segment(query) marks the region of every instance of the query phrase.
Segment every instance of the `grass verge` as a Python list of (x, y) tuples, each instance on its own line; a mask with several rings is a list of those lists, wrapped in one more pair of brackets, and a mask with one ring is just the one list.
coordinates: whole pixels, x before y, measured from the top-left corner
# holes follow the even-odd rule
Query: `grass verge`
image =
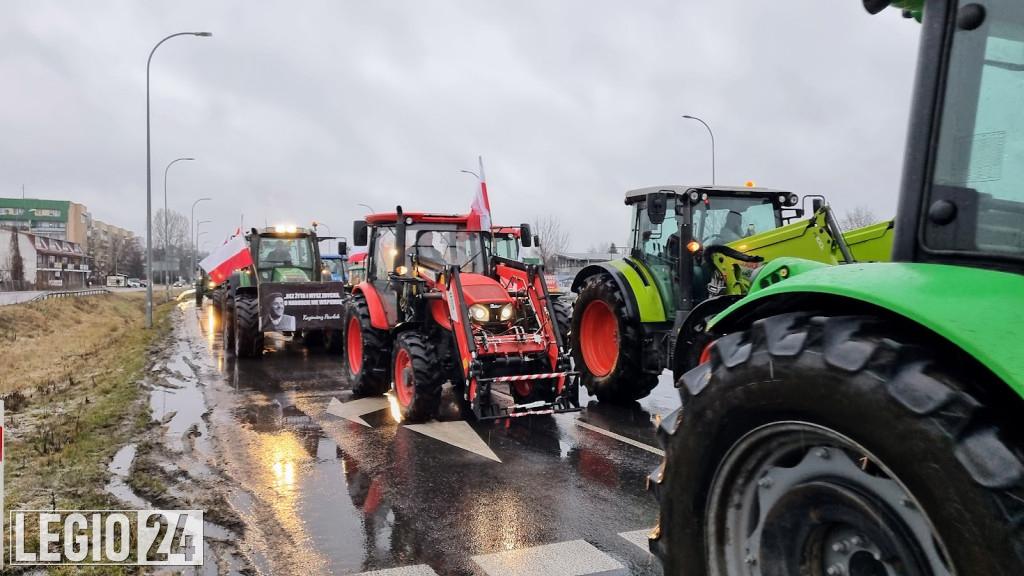
[[(0, 308), (0, 344), (3, 348), (4, 364), (0, 382), (6, 405), (5, 509), (67, 510), (118, 509), (123, 505), (104, 490), (109, 477), (107, 465), (118, 449), (150, 426), (148, 396), (138, 385), (154, 351), (170, 332), (172, 303), (154, 309), (154, 328), (148, 331), (144, 324), (145, 294), (133, 293), (50, 300)], [(121, 574), (138, 573), (134, 567), (98, 567), (89, 569), (90, 574)], [(4, 539), (9, 539), (9, 516), (4, 514)], [(79, 573), (75, 570), (55, 569), (54, 573)]]

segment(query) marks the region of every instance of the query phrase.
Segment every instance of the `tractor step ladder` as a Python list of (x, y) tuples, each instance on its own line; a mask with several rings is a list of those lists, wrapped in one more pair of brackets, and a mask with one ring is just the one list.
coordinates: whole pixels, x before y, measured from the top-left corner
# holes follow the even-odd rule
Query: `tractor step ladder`
[[(524, 404), (514, 404), (510, 406), (503, 406), (493, 403), (482, 405), (475, 412), (478, 420), (491, 420), (536, 415), (543, 415), (583, 411), (578, 402), (578, 383), (574, 382), (563, 387), (563, 394), (571, 388), (571, 394), (577, 394), (577, 398), (559, 396), (552, 402), (537, 401)], [(478, 382), (489, 385), (496, 382), (512, 382), (564, 377), (576, 377), (570, 380), (578, 380), (579, 372), (571, 371), (549, 373), (479, 378)]]

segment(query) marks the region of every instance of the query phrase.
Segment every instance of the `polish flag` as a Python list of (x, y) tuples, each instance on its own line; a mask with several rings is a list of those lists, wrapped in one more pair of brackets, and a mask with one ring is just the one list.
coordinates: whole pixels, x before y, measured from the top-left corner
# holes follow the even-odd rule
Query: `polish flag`
[(206, 271), (213, 282), (219, 284), (225, 280), (234, 270), (252, 265), (253, 261), (244, 236), (239, 233), (234, 236), (224, 244), (217, 248), (207, 257), (200, 262), (200, 266)]
[(479, 187), (476, 195), (472, 203), (470, 216), (467, 225), (470, 230), (490, 231), (491, 226), (490, 209), (483, 166), (482, 161), (482, 157), (478, 157), (479, 161)]

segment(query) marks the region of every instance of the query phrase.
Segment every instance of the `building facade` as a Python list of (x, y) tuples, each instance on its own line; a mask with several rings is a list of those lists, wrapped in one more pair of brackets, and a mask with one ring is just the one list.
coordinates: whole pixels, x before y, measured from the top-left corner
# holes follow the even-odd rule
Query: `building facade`
[[(53, 289), (75, 289), (87, 287), (91, 271), (85, 251), (81, 244), (8, 228), (0, 228), (0, 289), (6, 290)], [(15, 242), (22, 264), (23, 273), (21, 278), (15, 278)]]
[(91, 217), (84, 205), (68, 201), (34, 199), (0, 198), (0, 226), (26, 231), (34, 235), (69, 241), (83, 246), (87, 244), (89, 230), (92, 226)]
[(130, 253), (130, 244), (135, 241), (134, 233), (125, 229), (93, 219), (89, 235), (87, 251), (91, 259), (91, 267), (98, 277), (110, 275), (127, 273), (128, 261)]

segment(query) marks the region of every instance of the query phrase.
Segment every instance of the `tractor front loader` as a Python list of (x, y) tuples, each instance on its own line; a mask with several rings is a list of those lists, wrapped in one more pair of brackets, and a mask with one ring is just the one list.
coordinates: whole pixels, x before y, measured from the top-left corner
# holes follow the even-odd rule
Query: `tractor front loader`
[[(659, 524), (650, 537), (651, 550), (663, 560), (665, 573), (691, 576), (810, 575), (907, 575), (944, 576), (1024, 574), (1024, 218), (1024, 113), (1024, 4), (1018, 0), (864, 0), (871, 14), (893, 4), (921, 21), (919, 57), (890, 261), (832, 266), (800, 258), (780, 258), (764, 265), (746, 295), (708, 323), (713, 340), (699, 364), (676, 381), (682, 407), (662, 420), (658, 431), (666, 459), (649, 477), (649, 487), (659, 502)], [(888, 229), (881, 225), (862, 239), (885, 237)]]
[[(633, 208), (633, 247), (626, 258), (588, 266), (577, 272), (572, 289), (579, 294), (574, 307), (571, 330), (571, 347), (576, 369), (581, 373), (583, 385), (602, 402), (628, 403), (649, 395), (663, 369), (671, 369), (677, 378), (696, 364), (710, 336), (704, 331), (708, 321), (744, 295), (765, 263), (781, 256), (800, 256), (828, 264), (853, 261), (853, 254), (826, 204), (815, 201), (811, 217), (804, 220), (799, 197), (791, 192), (754, 187), (700, 186), (662, 186), (629, 191), (624, 202)], [(890, 235), (869, 233), (857, 237), (859, 242), (881, 254)]]
[[(490, 233), (468, 229), (468, 215), (404, 213), (399, 206), (394, 213), (375, 214), (355, 223), (354, 244), (369, 245), (366, 261), (367, 278), (354, 288), (346, 319), (347, 369), (354, 393), (361, 396), (379, 395), (391, 390), (404, 420), (421, 421), (436, 417), (444, 382), (451, 382), (479, 420), (579, 411), (577, 374), (570, 370), (571, 363), (557, 325), (556, 301), (547, 293), (541, 268), (491, 254)], [(509, 406), (493, 401), (494, 384), (508, 384), (513, 403)]]

